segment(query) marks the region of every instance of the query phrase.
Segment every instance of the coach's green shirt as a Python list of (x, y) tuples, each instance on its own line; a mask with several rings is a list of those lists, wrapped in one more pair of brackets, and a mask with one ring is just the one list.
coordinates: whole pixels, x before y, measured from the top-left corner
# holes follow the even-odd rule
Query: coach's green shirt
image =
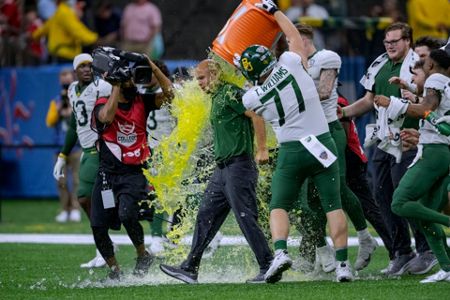
[(251, 119), (244, 115), (246, 110), (242, 103), (243, 90), (233, 85), (225, 83), (217, 87), (216, 91), (212, 95), (212, 102), (210, 120), (213, 128), (215, 160), (218, 162), (222, 162), (227, 159), (236, 156), (244, 154), (253, 155), (253, 129)]
[[(401, 98), (401, 91), (398, 85), (392, 84), (391, 85), (388, 81), (391, 77), (395, 76), (399, 77), (402, 64), (402, 62), (395, 63), (389, 59), (376, 76), (375, 81), (374, 91), (375, 95), (383, 95), (388, 97), (393, 96)], [(402, 128), (412, 128), (419, 129), (419, 119), (417, 119), (406, 116), (402, 126)]]

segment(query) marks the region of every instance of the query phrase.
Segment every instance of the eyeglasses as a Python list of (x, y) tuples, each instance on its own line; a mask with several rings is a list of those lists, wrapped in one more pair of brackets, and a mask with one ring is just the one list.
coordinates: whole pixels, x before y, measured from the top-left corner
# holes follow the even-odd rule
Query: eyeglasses
[(392, 40), (390, 41), (384, 40), (383, 43), (386, 47), (387, 46), (391, 45), (392, 46), (396, 46), (399, 41), (405, 38), (403, 37), (400, 38), (396, 40)]

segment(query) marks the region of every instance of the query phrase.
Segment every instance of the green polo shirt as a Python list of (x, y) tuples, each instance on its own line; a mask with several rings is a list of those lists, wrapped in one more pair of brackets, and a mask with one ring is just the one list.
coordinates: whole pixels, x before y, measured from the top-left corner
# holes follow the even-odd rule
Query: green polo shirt
[[(373, 92), (377, 95), (383, 95), (388, 97), (393, 96), (401, 98), (401, 91), (398, 85), (392, 84), (391, 85), (388, 81), (391, 77), (395, 76), (399, 77), (402, 64), (402, 62), (395, 63), (389, 59), (386, 63), (380, 70), (375, 78), (375, 83)], [(406, 117), (401, 128), (412, 128), (419, 129), (419, 119), (417, 119), (406, 116)]]
[(215, 161), (222, 162), (232, 157), (244, 154), (253, 155), (253, 129), (251, 119), (244, 115), (246, 110), (242, 103), (242, 98), (244, 91), (236, 86), (226, 83), (219, 86), (212, 95), (212, 102), (210, 118), (213, 130)]

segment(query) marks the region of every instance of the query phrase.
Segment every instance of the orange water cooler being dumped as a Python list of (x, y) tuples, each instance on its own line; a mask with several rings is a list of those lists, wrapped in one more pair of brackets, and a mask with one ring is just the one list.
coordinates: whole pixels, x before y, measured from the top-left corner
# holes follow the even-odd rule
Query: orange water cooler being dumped
[(241, 54), (249, 45), (258, 44), (263, 45), (269, 48), (273, 46), (277, 39), (281, 30), (273, 16), (254, 6), (254, 3), (261, 2), (258, 0), (243, 0), (239, 6), (235, 10), (221, 31), (213, 42), (212, 51), (232, 65), (233, 65), (233, 57), (235, 53)]

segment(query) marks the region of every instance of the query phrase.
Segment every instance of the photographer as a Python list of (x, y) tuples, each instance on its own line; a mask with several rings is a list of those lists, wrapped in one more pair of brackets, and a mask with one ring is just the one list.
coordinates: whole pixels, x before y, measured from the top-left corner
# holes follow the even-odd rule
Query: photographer
[[(147, 183), (142, 171), (150, 155), (150, 150), (147, 143), (146, 122), (150, 111), (159, 109), (163, 103), (172, 101), (173, 96), (170, 81), (151, 60), (143, 56), (144, 60), (135, 63), (131, 61), (136, 54), (123, 52), (119, 56), (121, 66), (107, 73), (105, 79), (110, 81), (113, 86), (110, 98), (101, 98), (97, 100), (94, 110), (93, 126), (99, 133), (98, 147), (100, 155), (100, 166), (92, 197), (92, 214), (91, 225), (96, 245), (110, 268), (109, 279), (119, 280), (121, 273), (118, 263), (114, 255), (112, 242), (108, 233), (108, 229), (119, 230), (122, 223), (137, 251), (136, 265), (133, 274), (139, 276), (145, 275), (154, 259), (145, 249), (143, 229), (138, 219), (139, 201), (146, 198), (146, 189)], [(136, 81), (142, 83), (143, 78), (150, 82), (152, 72), (163, 92), (141, 95), (137, 93)], [(99, 55), (97, 59), (101, 60), (110, 54)], [(140, 65), (141, 69), (138, 78), (136, 65)], [(96, 64), (96, 54), (94, 54), (94, 68)]]

